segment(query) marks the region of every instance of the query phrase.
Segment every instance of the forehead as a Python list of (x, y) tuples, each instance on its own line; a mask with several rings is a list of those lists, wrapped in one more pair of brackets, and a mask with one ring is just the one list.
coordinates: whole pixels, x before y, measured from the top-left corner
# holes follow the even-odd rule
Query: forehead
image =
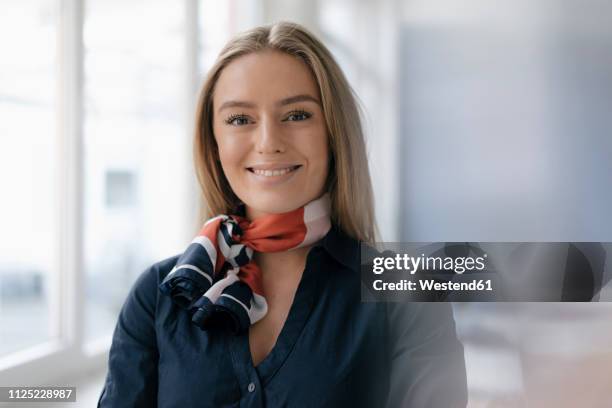
[(307, 94), (317, 98), (319, 93), (316, 82), (310, 70), (305, 63), (296, 57), (275, 50), (266, 50), (241, 56), (230, 63), (223, 69), (217, 81), (213, 98), (213, 103), (216, 108), (228, 100), (242, 100), (261, 104), (272, 103), (284, 98), (299, 94)]

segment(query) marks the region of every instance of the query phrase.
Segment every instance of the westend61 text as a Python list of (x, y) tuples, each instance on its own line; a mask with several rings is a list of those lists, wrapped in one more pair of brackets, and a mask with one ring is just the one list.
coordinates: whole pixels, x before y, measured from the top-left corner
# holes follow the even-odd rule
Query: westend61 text
[(491, 280), (474, 280), (470, 282), (438, 282), (432, 279), (423, 280), (419, 280), (417, 286), (417, 282), (404, 279), (397, 282), (385, 282), (381, 280), (375, 280), (373, 283), (373, 288), (378, 291), (414, 291), (418, 290), (425, 291), (429, 291), (433, 290), (438, 291), (446, 291), (450, 290), (457, 291), (493, 291)]

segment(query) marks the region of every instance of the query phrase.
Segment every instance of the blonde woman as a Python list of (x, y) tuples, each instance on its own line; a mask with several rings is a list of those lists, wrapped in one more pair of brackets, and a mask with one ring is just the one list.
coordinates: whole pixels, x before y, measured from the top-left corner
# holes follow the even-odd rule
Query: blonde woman
[(277, 407), (408, 406), (449, 407), (466, 405), (465, 365), (449, 305), (362, 303), (360, 297), (359, 242), (374, 243), (376, 234), (371, 183), (357, 105), (349, 84), (328, 50), (311, 34), (297, 24), (280, 23), (243, 32), (227, 44), (209, 73), (200, 96), (194, 145), (195, 164), (205, 203), (205, 224), (183, 253), (155, 264), (141, 275), (132, 288), (121, 311), (113, 337), (107, 377), (98, 405), (102, 407)]

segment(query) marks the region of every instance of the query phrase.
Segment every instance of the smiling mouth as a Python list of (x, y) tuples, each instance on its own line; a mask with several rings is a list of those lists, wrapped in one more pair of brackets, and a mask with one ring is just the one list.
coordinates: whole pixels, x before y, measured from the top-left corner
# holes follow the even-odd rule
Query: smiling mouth
[(294, 165), (296, 166), (291, 166), (286, 168), (270, 170), (263, 170), (251, 168), (247, 168), (249, 171), (257, 175), (268, 177), (281, 176), (292, 172), (296, 170), (302, 166), (300, 165)]

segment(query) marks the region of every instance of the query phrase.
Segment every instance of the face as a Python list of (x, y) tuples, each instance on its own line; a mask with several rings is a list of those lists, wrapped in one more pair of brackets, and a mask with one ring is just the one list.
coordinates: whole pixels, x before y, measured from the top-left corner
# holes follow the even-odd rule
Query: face
[(217, 81), (213, 97), (213, 129), (223, 170), (233, 191), (246, 206), (247, 218), (253, 219), (266, 214), (288, 212), (304, 205), (323, 194), (328, 171), (328, 160), (329, 154), (326, 128), (317, 85), (307, 66), (297, 58), (277, 51), (266, 50), (241, 56), (226, 66), (222, 71)]

